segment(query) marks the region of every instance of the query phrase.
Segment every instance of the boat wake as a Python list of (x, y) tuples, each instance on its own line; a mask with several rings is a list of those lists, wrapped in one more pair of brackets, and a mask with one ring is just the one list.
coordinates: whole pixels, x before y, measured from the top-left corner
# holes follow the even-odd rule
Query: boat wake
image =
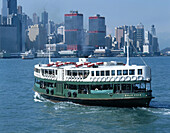
[(170, 115), (170, 107), (167, 105), (158, 105), (156, 106), (152, 106), (149, 108), (144, 108), (144, 107), (139, 109), (144, 110), (151, 112), (155, 114), (168, 115)]
[(48, 100), (45, 99), (36, 92), (35, 91), (34, 97), (34, 101), (37, 102), (46, 102)]

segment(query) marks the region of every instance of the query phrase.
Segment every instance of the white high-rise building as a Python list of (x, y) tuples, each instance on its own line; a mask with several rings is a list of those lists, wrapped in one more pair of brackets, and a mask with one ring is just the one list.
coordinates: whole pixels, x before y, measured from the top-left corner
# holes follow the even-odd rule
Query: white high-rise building
[(65, 43), (65, 26), (61, 26), (57, 28), (57, 34), (64, 36), (63, 37), (63, 43)]

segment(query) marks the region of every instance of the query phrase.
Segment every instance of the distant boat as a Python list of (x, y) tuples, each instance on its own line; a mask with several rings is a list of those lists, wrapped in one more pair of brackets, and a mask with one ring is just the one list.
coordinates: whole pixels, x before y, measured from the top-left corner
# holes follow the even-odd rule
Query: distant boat
[(31, 50), (27, 51), (26, 52), (22, 54), (22, 59), (34, 59), (35, 56), (34, 55)]
[(91, 55), (88, 56), (88, 58), (97, 58), (97, 56), (91, 54)]

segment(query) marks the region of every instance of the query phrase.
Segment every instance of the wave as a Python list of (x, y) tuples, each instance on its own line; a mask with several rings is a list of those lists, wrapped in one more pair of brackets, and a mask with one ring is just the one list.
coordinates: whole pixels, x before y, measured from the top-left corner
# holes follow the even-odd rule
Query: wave
[(42, 97), (42, 95), (41, 97), (39, 93), (35, 92), (34, 97), (34, 101), (37, 102), (44, 102), (48, 101), (48, 100)]
[(145, 110), (152, 113), (156, 114), (169, 115), (170, 115), (170, 109), (164, 108), (146, 108), (142, 107), (144, 108), (139, 108), (137, 109)]

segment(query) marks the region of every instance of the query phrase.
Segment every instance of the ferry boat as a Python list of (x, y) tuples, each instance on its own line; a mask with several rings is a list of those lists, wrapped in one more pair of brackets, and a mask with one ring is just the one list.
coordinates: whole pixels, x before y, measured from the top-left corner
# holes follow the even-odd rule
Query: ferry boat
[(56, 62), (52, 62), (49, 56), (49, 64), (39, 64), (35, 65), (34, 70), (35, 81), (34, 86), (34, 91), (39, 93), (41, 96), (54, 102), (63, 101), (67, 101), (80, 104), (94, 106), (101, 106), (124, 107), (148, 107), (152, 98), (155, 98), (152, 96), (151, 83), (151, 70), (149, 66), (145, 65), (141, 66), (135, 65), (129, 65), (129, 46), (127, 46), (127, 64), (119, 63), (114, 61), (106, 62), (95, 62), (93, 63), (88, 61), (88, 58), (79, 58), (79, 62), (62, 62), (58, 61)]

